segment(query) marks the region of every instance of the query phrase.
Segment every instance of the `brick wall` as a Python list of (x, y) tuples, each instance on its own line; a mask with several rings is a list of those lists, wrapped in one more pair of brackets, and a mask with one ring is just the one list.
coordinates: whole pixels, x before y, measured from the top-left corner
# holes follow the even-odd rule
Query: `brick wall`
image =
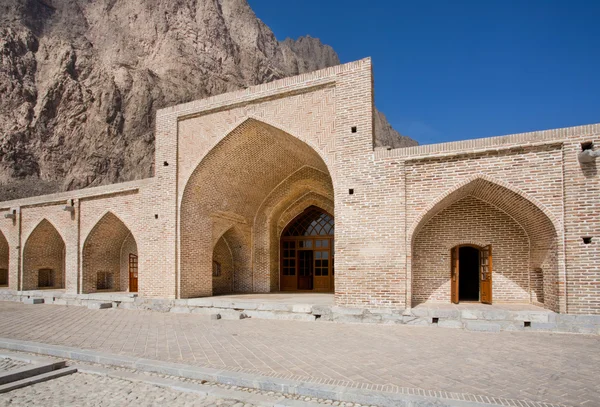
[(66, 246), (61, 236), (56, 229), (51, 223), (44, 219), (37, 226), (28, 237), (25, 243), (23, 254), (23, 290), (32, 290), (38, 288), (38, 274), (40, 269), (49, 269), (53, 270), (54, 278), (54, 283), (53, 288), (65, 288), (65, 254)]

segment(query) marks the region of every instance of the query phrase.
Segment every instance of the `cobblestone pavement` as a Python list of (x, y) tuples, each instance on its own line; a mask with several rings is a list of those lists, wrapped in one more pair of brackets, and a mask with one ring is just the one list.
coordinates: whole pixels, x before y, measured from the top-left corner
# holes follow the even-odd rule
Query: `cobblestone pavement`
[(106, 407), (113, 406), (117, 407), (126, 406), (196, 406), (219, 407), (253, 407), (253, 405), (237, 400), (202, 397), (197, 394), (185, 393), (144, 383), (136, 383), (126, 380), (104, 376), (100, 376), (82, 373), (76, 373), (71, 375), (19, 389), (0, 395), (0, 406), (42, 406), (46, 407), (61, 406), (101, 406)]
[(600, 338), (596, 336), (519, 332), (479, 333), (460, 330), (421, 327), (262, 320), (211, 321), (200, 315), (118, 310), (89, 310), (83, 307), (69, 307), (53, 305), (28, 305), (0, 301), (0, 337), (41, 342), (139, 357), (308, 381), (341, 385), (363, 384), (365, 388), (390, 391), (402, 387), (474, 394), (568, 405), (600, 406)]

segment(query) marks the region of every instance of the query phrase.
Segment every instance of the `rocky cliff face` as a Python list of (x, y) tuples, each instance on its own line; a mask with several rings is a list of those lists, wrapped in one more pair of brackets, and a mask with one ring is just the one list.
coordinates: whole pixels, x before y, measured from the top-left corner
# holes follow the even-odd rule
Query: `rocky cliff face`
[[(123, 0), (3, 0), (0, 10), (0, 164), (0, 200), (119, 182), (151, 176), (153, 171), (154, 135), (154, 117), (156, 109), (338, 64), (340, 60), (332, 48), (311, 37), (279, 42), (269, 28), (257, 18), (245, 0), (141, 0), (134, 2)], [(402, 137), (389, 126), (384, 116), (378, 113), (376, 117), (376, 144), (397, 147), (416, 144), (412, 139)]]

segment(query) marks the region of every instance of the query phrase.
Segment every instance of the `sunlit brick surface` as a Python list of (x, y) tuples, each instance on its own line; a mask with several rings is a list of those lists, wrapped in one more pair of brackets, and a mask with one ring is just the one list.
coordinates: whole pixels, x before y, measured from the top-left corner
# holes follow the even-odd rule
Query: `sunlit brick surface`
[[(311, 204), (328, 212), (335, 217), (335, 302), (339, 306), (401, 309), (425, 300), (449, 301), (449, 246), (474, 241), (493, 245), (494, 263), (493, 293), (496, 301), (535, 303), (563, 313), (600, 314), (600, 180), (595, 163), (580, 163), (577, 158), (583, 142), (600, 143), (600, 124), (397, 149), (373, 148), (373, 78), (370, 58), (160, 110), (156, 119), (155, 176), (149, 179), (0, 203), (0, 230), (7, 244), (0, 243), (0, 267), (7, 267), (10, 290), (35, 289), (26, 256), (26, 241), (43, 219), (53, 224), (64, 243), (63, 263), (64, 287), (70, 293), (94, 292), (98, 270), (115, 274), (115, 290), (126, 290), (125, 256), (134, 250), (139, 256), (139, 296), (174, 299), (208, 296), (228, 290), (236, 292), (266, 292), (279, 290), (279, 238), (284, 226)], [(212, 278), (213, 258), (230, 265), (225, 277)], [(122, 222), (105, 222), (109, 212)]]

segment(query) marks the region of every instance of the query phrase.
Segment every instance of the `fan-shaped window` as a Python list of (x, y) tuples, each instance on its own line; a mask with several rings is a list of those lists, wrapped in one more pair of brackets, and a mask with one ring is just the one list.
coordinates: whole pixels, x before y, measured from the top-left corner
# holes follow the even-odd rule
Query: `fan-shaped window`
[(304, 213), (294, 220), (285, 230), (283, 236), (325, 236), (334, 235), (334, 218), (314, 205), (304, 211)]

